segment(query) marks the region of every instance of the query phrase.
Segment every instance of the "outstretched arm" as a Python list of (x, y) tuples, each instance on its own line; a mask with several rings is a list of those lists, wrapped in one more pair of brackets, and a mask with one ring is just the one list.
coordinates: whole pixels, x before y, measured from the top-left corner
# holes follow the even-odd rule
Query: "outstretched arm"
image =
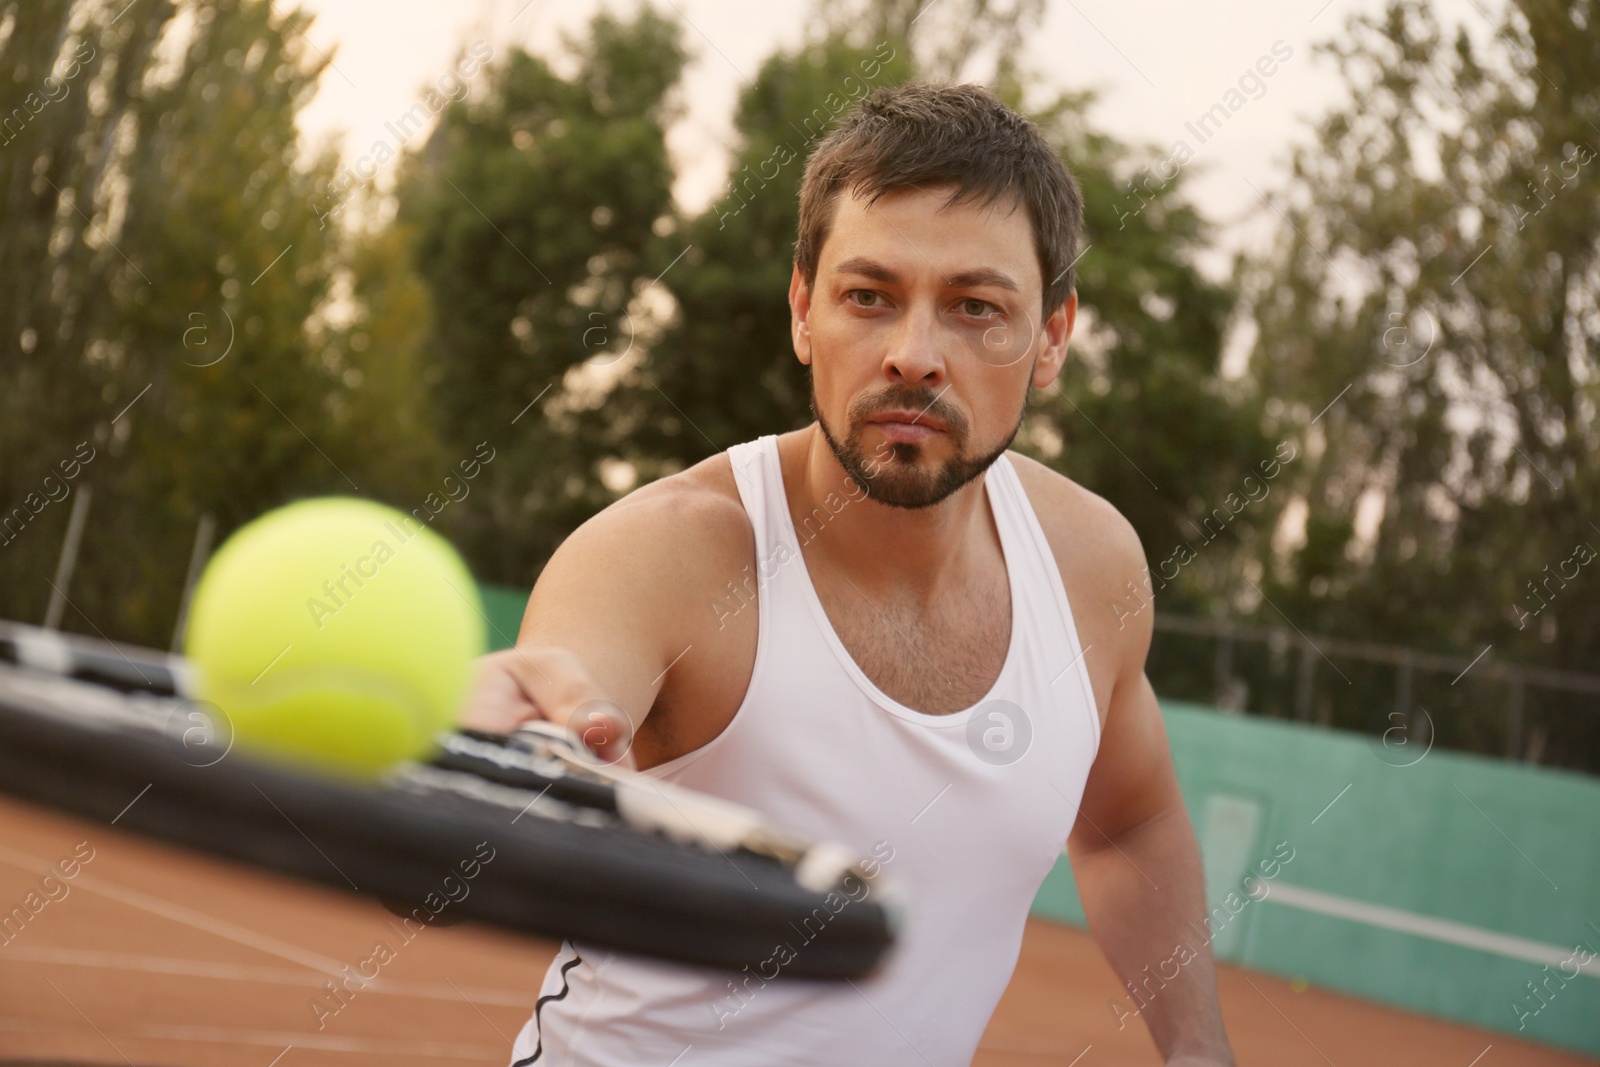
[(545, 719), (571, 728), (604, 758), (634, 766), (633, 743), (661, 690), (670, 662), (684, 647), (675, 643), (688, 626), (683, 605), (695, 602), (690, 590), (716, 587), (713, 577), (730, 570), (708, 546), (719, 528), (703, 497), (660, 481), (591, 518), (561, 544), (542, 571), (532, 591), (515, 647), (482, 657), (478, 682), (465, 710), (461, 725), (503, 733), (528, 720)]
[(1067, 850), (1092, 934), (1128, 991), (1114, 1008), (1121, 1022), (1141, 1016), (1167, 1064), (1189, 1067), (1232, 1067), (1234, 1061), (1223, 1026), (1208, 935), (1202, 868), (1197, 843), (1178, 788), (1160, 710), (1144, 669), (1153, 612), (1146, 610), (1121, 636), (1121, 662), (1098, 755), (1088, 779)]

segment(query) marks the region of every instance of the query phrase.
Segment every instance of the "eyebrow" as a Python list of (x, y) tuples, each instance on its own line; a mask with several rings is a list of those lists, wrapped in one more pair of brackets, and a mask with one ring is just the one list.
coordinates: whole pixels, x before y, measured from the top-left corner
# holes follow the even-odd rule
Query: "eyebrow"
[(1007, 274), (992, 268), (977, 268), (972, 270), (959, 272), (945, 279), (945, 284), (952, 288), (971, 288), (988, 286), (1000, 288), (1013, 292), (1020, 292), (1020, 287)]
[[(958, 272), (943, 279), (943, 284), (950, 288), (972, 288), (990, 286), (1016, 293), (1021, 291), (1019, 285), (1008, 275), (996, 269), (983, 267)], [(901, 277), (889, 268), (875, 261), (862, 257), (855, 257), (842, 262), (835, 268), (838, 273), (854, 274), (891, 284), (901, 283)]]
[(899, 275), (889, 268), (872, 260), (862, 257), (855, 257), (842, 262), (835, 268), (838, 273), (855, 274), (886, 283), (898, 283), (900, 279)]

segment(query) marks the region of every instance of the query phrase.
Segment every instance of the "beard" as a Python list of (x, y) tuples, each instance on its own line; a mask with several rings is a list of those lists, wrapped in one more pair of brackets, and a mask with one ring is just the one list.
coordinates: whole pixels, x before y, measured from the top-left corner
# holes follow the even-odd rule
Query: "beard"
[[(813, 380), (810, 398), (811, 412), (837, 461), (869, 498), (886, 505), (909, 510), (925, 509), (938, 504), (985, 472), (1009, 448), (1020, 428), (1023, 412), (1019, 411), (1016, 423), (996, 449), (979, 455), (968, 454), (969, 423), (959, 411), (943, 406), (934, 390), (925, 386), (893, 386), (881, 392), (856, 399), (847, 413), (848, 431), (842, 442), (832, 431), (818, 408)], [(924, 412), (939, 420), (956, 449), (955, 456), (931, 469), (925, 465), (925, 447), (917, 443), (895, 442), (869, 456), (864, 441), (870, 416), (886, 411), (907, 409)]]

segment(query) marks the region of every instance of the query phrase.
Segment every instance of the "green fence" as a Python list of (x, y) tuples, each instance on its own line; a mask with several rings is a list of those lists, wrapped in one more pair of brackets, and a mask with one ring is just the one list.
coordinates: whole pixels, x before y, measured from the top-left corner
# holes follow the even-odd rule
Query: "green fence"
[[(1204, 853), (1214, 948), (1220, 958), (1392, 1005), (1511, 1033), (1526, 1039), (1600, 1054), (1600, 782), (1590, 777), (1439, 750), (1424, 753), (1398, 743), (1275, 720), (1226, 715), (1200, 705), (1165, 702), (1163, 708), (1181, 786)], [(1068, 864), (1063, 856), (1036, 899), (1035, 913), (1082, 925), (1084, 920)]]
[(529, 591), (494, 585), (480, 585), (479, 589), (483, 602), (488, 624), (488, 647), (492, 651), (508, 648), (514, 643), (519, 630)]

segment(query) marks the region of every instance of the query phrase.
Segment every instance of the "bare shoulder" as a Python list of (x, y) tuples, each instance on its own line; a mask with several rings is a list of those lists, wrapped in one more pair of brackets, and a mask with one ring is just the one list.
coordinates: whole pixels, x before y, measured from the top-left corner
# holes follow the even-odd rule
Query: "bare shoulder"
[(627, 584), (636, 592), (670, 598), (707, 579), (731, 570), (735, 572), (754, 550), (753, 531), (736, 489), (729, 456), (723, 452), (689, 468), (641, 487), (592, 516), (567, 538), (549, 562), (552, 567), (578, 562), (605, 584)]
[(1071, 479), (1033, 459), (1015, 452), (1007, 452), (1052, 548), (1070, 547), (1072, 556), (1094, 570), (1133, 578), (1146, 566), (1142, 544), (1133, 526), (1110, 502)]
[(611, 521), (629, 525), (658, 525), (664, 521), (681, 525), (681, 529), (661, 531), (668, 539), (687, 538), (691, 543), (698, 537), (742, 534), (744, 542), (751, 539), (750, 525), (735, 483), (730, 457), (724, 452), (708, 458), (688, 469), (642, 486), (613, 504), (595, 517), (609, 516)]
[(518, 643), (569, 646), (579, 633), (590, 633), (593, 641), (620, 630), (649, 646), (651, 655), (659, 654), (696, 615), (684, 608), (737, 574), (745, 559), (753, 555), (753, 532), (735, 491), (728, 459), (723, 453), (680, 473), (643, 486), (589, 518), (561, 543), (535, 580)]
[[(1062, 577), (1103, 717), (1108, 708), (1111, 689), (1119, 678), (1142, 669), (1152, 630), (1153, 610), (1149, 608), (1147, 566), (1142, 544), (1134, 527), (1108, 500), (1039, 462), (1015, 452), (1007, 452), (1045, 534)], [(1141, 602), (1146, 609), (1130, 611)], [(1135, 589), (1142, 600), (1130, 596)]]

